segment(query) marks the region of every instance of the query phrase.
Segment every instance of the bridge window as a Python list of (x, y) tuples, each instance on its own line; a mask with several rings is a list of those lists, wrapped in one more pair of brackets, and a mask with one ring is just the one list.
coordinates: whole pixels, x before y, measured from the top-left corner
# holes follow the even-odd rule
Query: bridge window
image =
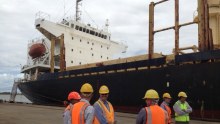
[(89, 29), (88, 30), (87, 28), (86, 33), (89, 33)]
[(71, 28), (74, 28), (74, 24), (71, 24)]
[(107, 35), (104, 35), (104, 39), (107, 39)]
[(79, 26), (77, 24), (75, 28), (77, 30), (79, 30)]
[(83, 32), (86, 32), (86, 28), (83, 28)]
[(82, 31), (82, 27), (79, 27), (79, 31)]
[(91, 30), (90, 33), (92, 35), (96, 34), (95, 33), (95, 32)]

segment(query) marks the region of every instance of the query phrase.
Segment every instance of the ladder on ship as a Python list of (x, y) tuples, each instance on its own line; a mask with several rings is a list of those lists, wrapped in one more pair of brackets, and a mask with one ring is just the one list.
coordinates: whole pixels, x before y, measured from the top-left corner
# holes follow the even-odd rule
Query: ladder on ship
[(14, 82), (11, 92), (9, 101), (10, 103), (14, 103), (15, 101), (15, 100), (17, 93), (18, 84), (22, 83), (21, 82), (21, 80), (19, 79), (15, 79)]

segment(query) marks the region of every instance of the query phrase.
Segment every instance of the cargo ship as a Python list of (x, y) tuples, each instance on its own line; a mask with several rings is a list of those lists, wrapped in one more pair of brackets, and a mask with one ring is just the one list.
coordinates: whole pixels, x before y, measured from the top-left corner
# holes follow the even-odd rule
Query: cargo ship
[[(169, 0), (164, 0), (157, 2), (151, 2), (149, 6), (149, 50), (148, 54), (134, 56), (126, 58), (113, 59), (111, 58), (127, 51), (127, 45), (111, 40), (111, 35), (108, 31), (108, 19), (106, 22), (104, 29), (95, 28), (89, 24), (85, 24), (81, 22), (79, 12), (80, 10), (79, 5), (82, 0), (76, 0), (76, 16), (74, 20), (63, 19), (60, 23), (55, 23), (47, 19), (48, 14), (38, 13), (38, 17), (35, 21), (35, 26), (38, 31), (42, 33), (45, 37), (31, 41), (28, 45), (28, 54), (27, 65), (23, 66), (21, 72), (24, 73), (24, 78), (15, 81), (15, 83), (23, 94), (31, 101), (36, 104), (51, 105), (62, 105), (67, 96), (70, 91), (78, 91), (83, 83), (88, 82), (93, 86), (95, 92), (92, 101), (92, 103), (99, 98), (98, 90), (101, 85), (107, 85), (110, 90), (109, 102), (110, 100), (117, 111), (137, 113), (145, 104), (142, 98), (146, 91), (152, 88), (158, 91), (161, 96), (164, 92), (168, 92), (173, 96), (172, 104), (176, 101), (178, 92), (185, 91), (188, 96), (187, 100), (193, 109), (192, 118), (207, 120), (220, 121), (220, 61), (220, 0), (198, 0), (198, 13), (192, 22), (179, 24), (179, 1), (175, 0), (175, 24), (174, 26), (158, 30), (154, 30), (154, 8), (158, 5)], [(154, 53), (154, 34), (161, 31), (169, 30), (170, 29), (175, 29), (175, 47), (173, 50), (173, 54), (165, 55)], [(191, 46), (183, 48), (179, 48), (179, 31), (180, 27), (189, 25), (198, 23), (198, 46)], [(194, 52), (184, 52), (191, 49)]]

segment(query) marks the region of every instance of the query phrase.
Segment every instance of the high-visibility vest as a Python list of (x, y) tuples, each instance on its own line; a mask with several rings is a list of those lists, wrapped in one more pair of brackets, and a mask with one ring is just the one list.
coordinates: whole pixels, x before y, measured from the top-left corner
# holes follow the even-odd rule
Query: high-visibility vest
[[(98, 100), (96, 103), (99, 105), (102, 110), (104, 115), (103, 115), (106, 119), (108, 124), (113, 124), (114, 122), (114, 111), (113, 107), (110, 102), (107, 101), (109, 106), (109, 111), (102, 101)], [(94, 119), (94, 124), (100, 124), (99, 120), (98, 120), (96, 116)]]
[(72, 121), (71, 119), (72, 123), (73, 124), (84, 124), (85, 123), (84, 120), (84, 113), (85, 109), (90, 105), (88, 103), (81, 101), (75, 104), (74, 105), (72, 109), (72, 113), (71, 111), (72, 115)]
[(168, 116), (168, 123), (170, 124), (172, 121), (171, 114), (171, 110), (169, 106), (167, 104), (163, 103), (162, 104), (165, 108), (167, 112)]
[(153, 106), (145, 107), (146, 113), (146, 117), (147, 121), (146, 119), (146, 124), (168, 124), (168, 117), (167, 112), (157, 105), (151, 105)]
[[(189, 114), (188, 113), (183, 115), (178, 115), (176, 112), (175, 115), (175, 121), (182, 122), (189, 122), (190, 118), (189, 119)], [(174, 104), (177, 104), (181, 110), (184, 110), (182, 109), (187, 110), (187, 103), (185, 102), (186, 103), (182, 103), (178, 101)]]

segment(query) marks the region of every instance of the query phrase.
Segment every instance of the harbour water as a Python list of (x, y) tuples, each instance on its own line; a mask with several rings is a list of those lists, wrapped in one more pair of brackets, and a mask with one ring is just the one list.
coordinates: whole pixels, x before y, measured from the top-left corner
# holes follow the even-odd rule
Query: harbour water
[[(27, 99), (24, 95), (20, 94), (17, 94), (15, 100), (15, 102), (20, 102), (29, 103), (33, 103), (31, 101)], [(7, 101), (9, 101), (10, 97), (10, 94), (0, 94), (0, 100)]]

